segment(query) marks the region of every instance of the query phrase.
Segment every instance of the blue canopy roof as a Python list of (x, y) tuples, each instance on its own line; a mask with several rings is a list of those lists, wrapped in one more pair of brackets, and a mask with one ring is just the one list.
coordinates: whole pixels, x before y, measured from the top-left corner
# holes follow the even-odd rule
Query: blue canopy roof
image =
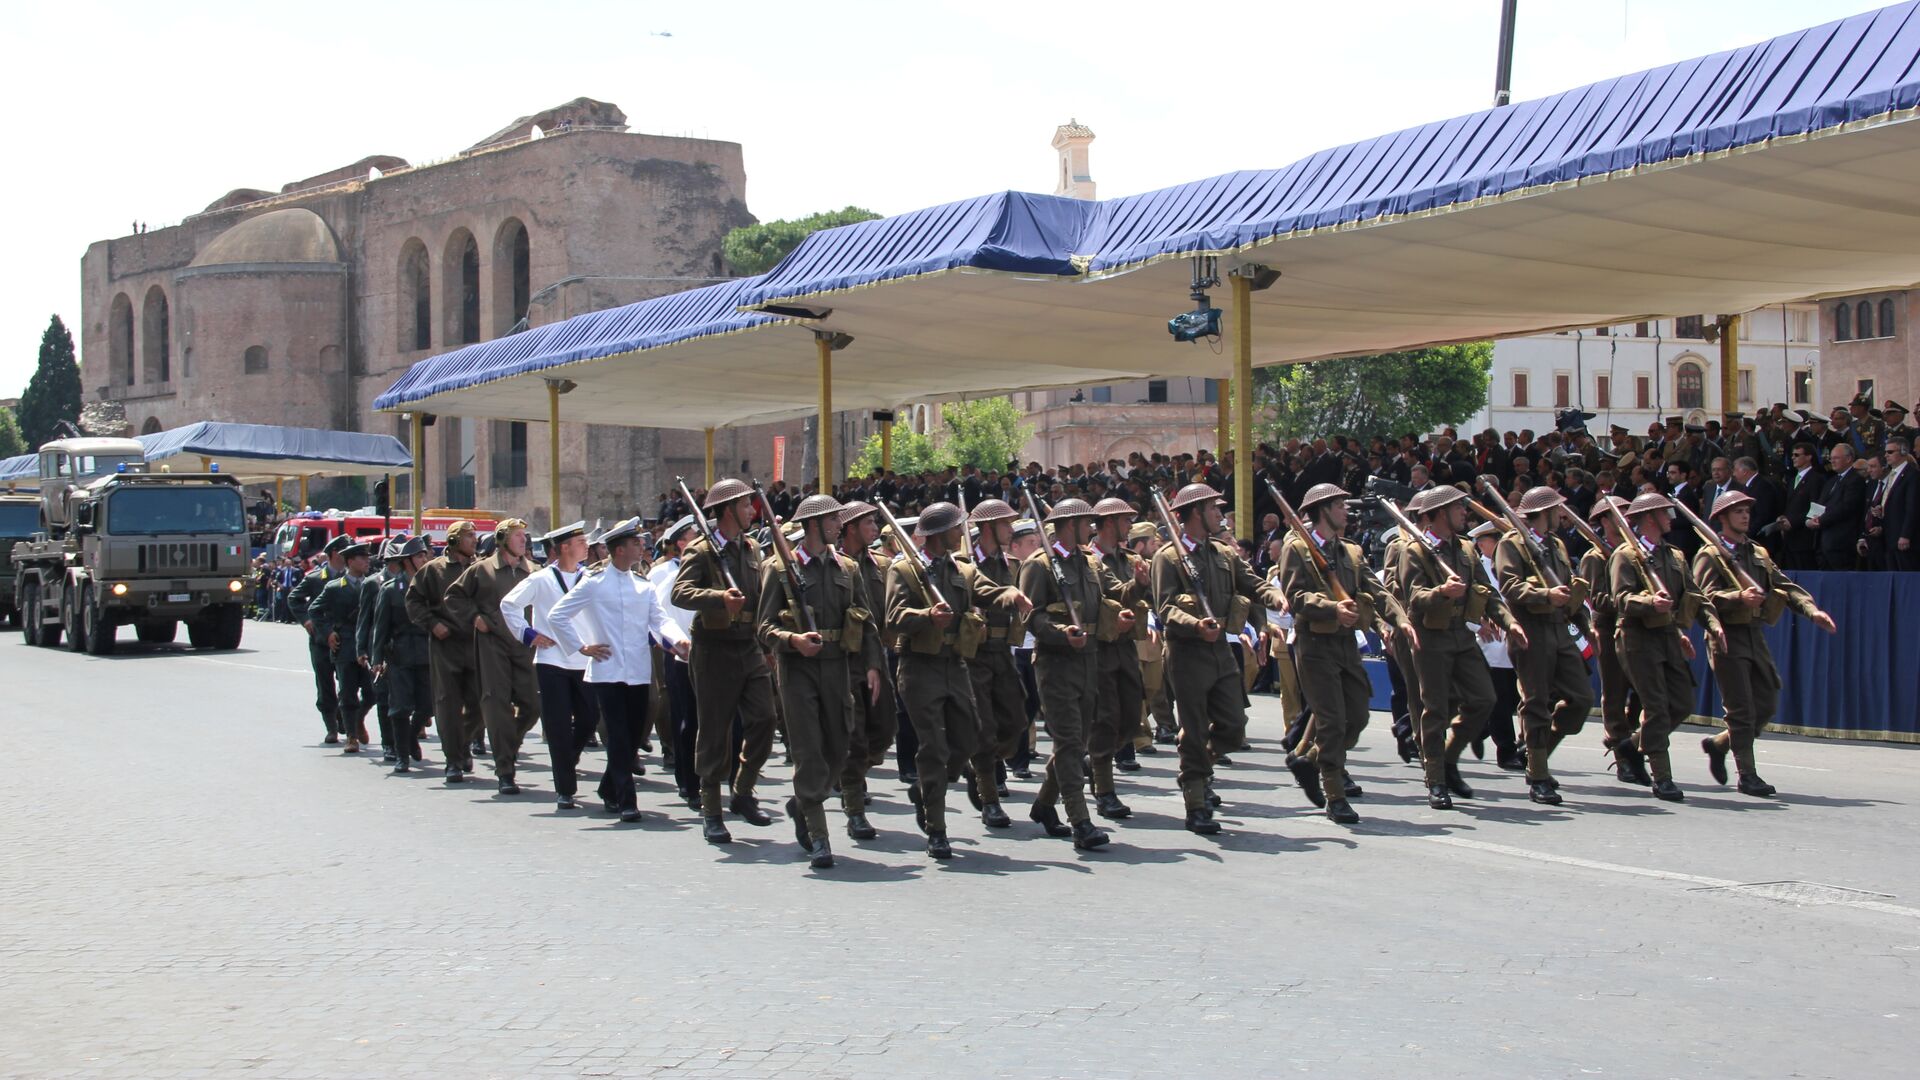
[(1920, 17), (1908, 2), (1747, 46), (1586, 86), (1540, 99), (1428, 124), (1313, 154), (1282, 169), (1242, 171), (1101, 203), (1008, 193), (815, 233), (741, 297), (749, 309), (943, 270), (1006, 271), (1062, 276), (1113, 273), (1162, 258), (1237, 251), (1272, 239), (1456, 209), (1783, 139), (1814, 135), (1870, 120), (1885, 120), (1920, 103)]
[(391, 435), (205, 421), (138, 437), (149, 463), (157, 465), (173, 458), (197, 459), (203, 457), (222, 463), (223, 471), (244, 476), (373, 475), (410, 469), (413, 460), (404, 445)]
[(33, 480), (37, 485), (38, 477), (37, 455), (29, 453), (0, 459), (0, 483), (15, 482)]

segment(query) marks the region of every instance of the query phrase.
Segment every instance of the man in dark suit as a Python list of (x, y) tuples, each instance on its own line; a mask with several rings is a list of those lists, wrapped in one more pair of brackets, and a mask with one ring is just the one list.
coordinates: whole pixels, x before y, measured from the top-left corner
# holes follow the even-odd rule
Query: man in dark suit
[(1754, 500), (1750, 508), (1755, 535), (1761, 541), (1775, 561), (1784, 565), (1783, 531), (1778, 524), (1784, 503), (1780, 489), (1760, 471), (1758, 460), (1752, 457), (1743, 457), (1734, 463), (1731, 490), (1738, 490)]
[(1868, 482), (1862, 524), (1856, 547), (1862, 569), (1875, 572), (1888, 570), (1888, 538), (1884, 520), (1883, 499), (1888, 493), (1888, 469), (1883, 455), (1874, 452), (1863, 459)]
[(1887, 548), (1889, 569), (1905, 571), (1920, 570), (1920, 477), (1916, 472), (1911, 443), (1906, 437), (1889, 435), (1886, 442), (1886, 455), (1888, 474), (1886, 493), (1881, 505)]
[(1818, 568), (1818, 531), (1809, 527), (1807, 520), (1812, 502), (1818, 502), (1829, 476), (1817, 464), (1815, 444), (1798, 440), (1789, 451), (1790, 464), (1786, 479), (1787, 492), (1784, 512), (1779, 520), (1784, 538), (1783, 568), (1791, 570), (1810, 570)]
[(1729, 458), (1722, 456), (1715, 456), (1711, 461), (1707, 475), (1699, 480), (1700, 493), (1699, 504), (1703, 509), (1710, 509), (1719, 496), (1731, 489), (1732, 479), (1732, 465)]
[[(1676, 502), (1683, 504), (1697, 516), (1702, 514), (1704, 508), (1690, 463), (1683, 457), (1669, 461), (1665, 467), (1670, 489), (1667, 495)], [(1664, 541), (1681, 551), (1688, 561), (1699, 547), (1700, 539), (1685, 519), (1676, 513)]]
[(1852, 446), (1841, 442), (1830, 449), (1829, 458), (1833, 470), (1818, 501), (1824, 506), (1821, 512), (1808, 520), (1808, 525), (1818, 531), (1819, 569), (1831, 571), (1854, 570), (1858, 564), (1856, 544), (1861, 532), (1866, 506), (1866, 480), (1855, 468)]

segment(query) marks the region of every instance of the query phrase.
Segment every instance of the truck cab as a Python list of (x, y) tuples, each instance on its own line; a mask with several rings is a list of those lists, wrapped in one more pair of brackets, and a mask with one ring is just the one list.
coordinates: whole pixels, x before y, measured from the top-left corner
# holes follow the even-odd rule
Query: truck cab
[(36, 496), (28, 494), (0, 494), (0, 622), (11, 628), (18, 625), (20, 613), (15, 601), (14, 585), (17, 574), (12, 557), (12, 550), (16, 543), (29, 541), (40, 528), (40, 501)]
[(51, 537), (63, 536), (72, 523), (71, 501), (76, 490), (101, 477), (146, 469), (144, 449), (137, 440), (120, 438), (73, 438), (52, 441), (43, 445), (38, 454), (42, 527)]

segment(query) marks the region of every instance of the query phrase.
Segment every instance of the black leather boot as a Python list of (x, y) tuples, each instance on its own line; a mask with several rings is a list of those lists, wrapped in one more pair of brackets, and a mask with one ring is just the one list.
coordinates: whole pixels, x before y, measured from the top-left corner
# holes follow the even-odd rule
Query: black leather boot
[(982, 820), (985, 825), (992, 828), (1006, 828), (1011, 827), (1011, 820), (998, 801), (985, 803), (982, 812)]
[(1652, 786), (1652, 794), (1663, 801), (1676, 802), (1684, 801), (1684, 792), (1670, 779), (1655, 780)]
[(1188, 830), (1200, 835), (1215, 835), (1221, 831), (1221, 826), (1215, 821), (1211, 810), (1205, 806), (1188, 810), (1186, 815), (1185, 826)]
[(1729, 778), (1726, 762), (1729, 749), (1717, 747), (1715, 737), (1702, 738), (1701, 747), (1708, 759), (1709, 773), (1717, 784), (1727, 785)]
[(1453, 803), (1448, 788), (1445, 784), (1429, 784), (1428, 789), (1428, 804), (1431, 809), (1440, 810), (1453, 810)]
[(1060, 817), (1055, 807), (1047, 804), (1035, 803), (1030, 809), (1028, 818), (1042, 826), (1044, 832), (1048, 837), (1062, 838), (1072, 835), (1072, 830), (1067, 827)]
[(1465, 782), (1458, 769), (1457, 765), (1449, 765), (1446, 770), (1446, 787), (1452, 796), (1462, 799), (1472, 799), (1474, 795), (1473, 790)]
[(952, 858), (952, 850), (945, 831), (928, 833), (927, 853), (932, 859), (944, 861)]
[(1101, 816), (1111, 819), (1122, 819), (1130, 816), (1132, 810), (1119, 800), (1116, 794), (1112, 792), (1096, 795), (1096, 810)]
[(735, 794), (730, 801), (729, 809), (749, 824), (758, 827), (765, 827), (772, 823), (772, 817), (758, 805), (757, 799), (750, 795)]
[(1357, 824), (1361, 818), (1346, 799), (1336, 797), (1328, 802), (1326, 814), (1329, 819), (1340, 824)]
[(1082, 821), (1072, 825), (1073, 844), (1077, 850), (1092, 850), (1105, 846), (1109, 841), (1109, 835), (1089, 821)]
[(732, 838), (721, 817), (716, 815), (703, 817), (703, 835), (706, 842), (719, 844), (731, 842)]
[(1770, 797), (1777, 794), (1777, 789), (1757, 776), (1750, 774), (1742, 774), (1738, 780), (1738, 791), (1743, 794), (1758, 797)]
[(1285, 760), (1286, 765), (1298, 785), (1311, 803), (1316, 807), (1325, 807), (1327, 802), (1318, 767), (1313, 763), (1296, 755), (1289, 754)]
[(1563, 801), (1552, 782), (1547, 780), (1529, 782), (1529, 797), (1531, 801), (1546, 805), (1560, 805)]
[(877, 835), (877, 831), (864, 813), (848, 814), (846, 828), (849, 836), (856, 840), (867, 840), (874, 839)]

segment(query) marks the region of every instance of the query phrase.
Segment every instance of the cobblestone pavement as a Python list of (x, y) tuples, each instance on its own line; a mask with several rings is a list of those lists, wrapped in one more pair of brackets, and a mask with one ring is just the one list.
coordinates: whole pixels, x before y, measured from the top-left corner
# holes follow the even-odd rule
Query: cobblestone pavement
[[(1277, 702), (1255, 702), (1255, 748), (1220, 776), (1227, 832), (1209, 840), (1182, 831), (1166, 753), (1121, 788), (1136, 812), (1107, 852), (1080, 855), (1023, 820), (1033, 785), (1017, 785), (1014, 830), (993, 834), (957, 813), (955, 861), (929, 864), (890, 769), (877, 782), (880, 841), (836, 844), (842, 864), (826, 874), (805, 869), (785, 821), (709, 848), (655, 766), (641, 786), (645, 823), (622, 827), (601, 813), (556, 813), (537, 739), (520, 799), (442, 786), (436, 771), (406, 779), (321, 746), (297, 630), (250, 624), (245, 651), (205, 656), (133, 646), (102, 660), (0, 640), (8, 735), (22, 758), (0, 790), (0, 1071), (7, 1076), (867, 1077), (1388, 1076), (1908, 1076), (1920, 1010), (1920, 821), (1912, 793), (1920, 762), (1910, 748), (1770, 738), (1762, 770), (1786, 794), (1763, 802), (1710, 786), (1698, 755), (1681, 751), (1688, 802), (1673, 808), (1611, 781), (1592, 727), (1560, 752), (1566, 808), (1532, 806), (1519, 778), (1468, 762), (1482, 797), (1457, 814), (1426, 810), (1416, 770), (1398, 763), (1378, 717), (1355, 758), (1365, 824), (1343, 829), (1310, 812), (1279, 761)], [(788, 771), (774, 769), (766, 793), (784, 801)]]

